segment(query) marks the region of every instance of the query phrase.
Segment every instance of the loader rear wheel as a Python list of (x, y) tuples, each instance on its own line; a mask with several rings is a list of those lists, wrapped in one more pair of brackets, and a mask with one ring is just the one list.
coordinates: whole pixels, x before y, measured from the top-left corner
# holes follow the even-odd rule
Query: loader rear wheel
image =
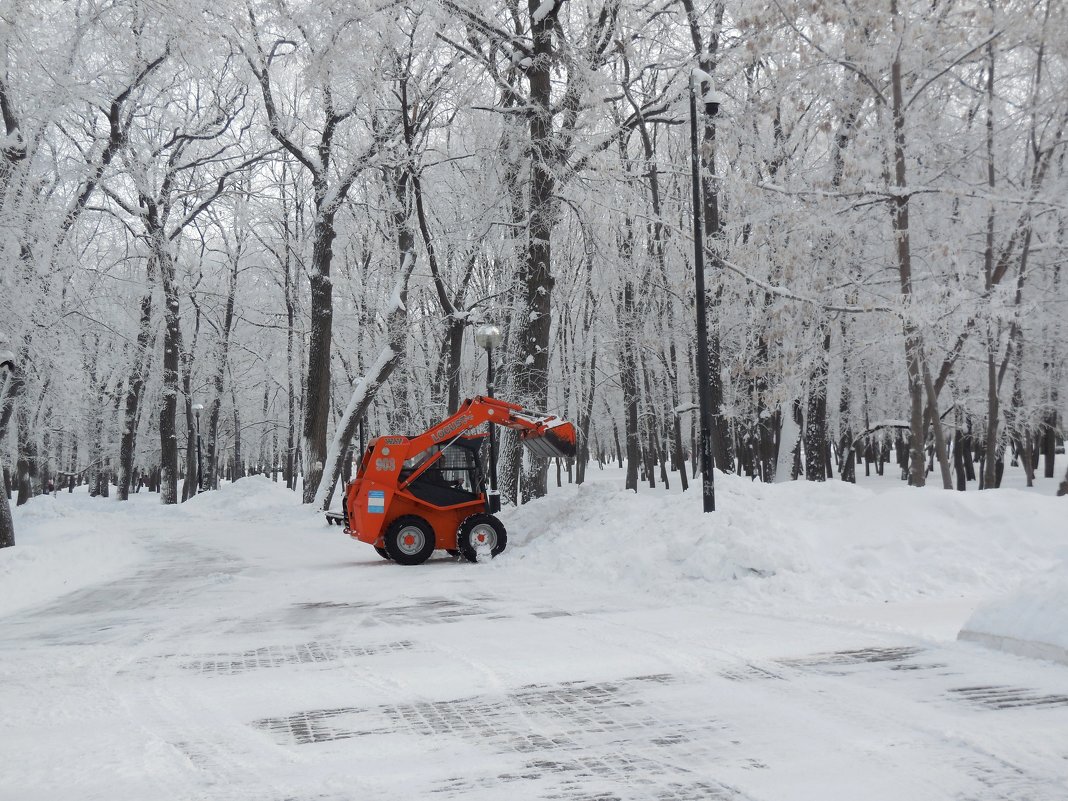
[(467, 518), (461, 525), (458, 533), (457, 542), (458, 548), (462, 556), (470, 562), (477, 562), (480, 554), (487, 554), (491, 557), (495, 557), (505, 550), (507, 543), (507, 534), (504, 526), (499, 519), (492, 515), (483, 513), (479, 513)]
[(384, 543), (387, 554), (393, 561), (403, 565), (417, 565), (427, 560), (435, 549), (435, 534), (429, 523), (419, 516), (408, 515), (397, 518), (390, 523), (384, 535)]

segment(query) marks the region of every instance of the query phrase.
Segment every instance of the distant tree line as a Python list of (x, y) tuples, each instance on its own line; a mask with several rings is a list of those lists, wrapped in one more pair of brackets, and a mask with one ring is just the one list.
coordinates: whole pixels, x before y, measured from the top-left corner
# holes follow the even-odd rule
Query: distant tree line
[[(892, 463), (917, 487), (932, 473), (946, 488), (997, 487), (1007, 458), (1051, 477), (1062, 431), (1068, 299), (1064, 278), (1068, 51), (1068, 14), (1063, 3), (883, 0), (874, 3), (722, 0), (334, 1), (149, 4), (124, 0), (25, 0), (0, 15), (0, 350), (12, 354), (0, 384), (0, 453), (6, 490), (0, 494), (0, 545), (13, 543), (7, 501), (82, 483), (99, 495), (154, 491), (167, 505), (251, 472), (267, 473), (320, 503), (351, 467), (341, 453), (379, 432), (418, 431), (484, 388), (485, 365), (467, 329), (492, 320), (506, 333), (496, 358), (499, 395), (572, 418), (583, 432), (579, 457), (556, 467), (556, 480), (582, 481), (590, 463), (619, 460), (630, 488), (696, 476), (695, 315), (688, 94), (694, 69), (710, 76), (723, 100), (719, 114), (699, 119), (715, 461), (718, 467), (764, 480), (842, 478)], [(511, 502), (545, 494), (551, 471), (504, 437), (501, 488)]]

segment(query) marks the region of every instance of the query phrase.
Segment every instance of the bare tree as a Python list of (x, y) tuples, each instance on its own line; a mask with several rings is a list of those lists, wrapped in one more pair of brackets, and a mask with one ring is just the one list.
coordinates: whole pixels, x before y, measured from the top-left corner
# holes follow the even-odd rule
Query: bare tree
[[(347, 40), (344, 34), (369, 23), (354, 17), (337, 21), (334, 32), (320, 41), (298, 22), (292, 23), (302, 42), (265, 33), (251, 6), (248, 11), (253, 40), (244, 53), (261, 92), (271, 135), (310, 176), (313, 190), (314, 217), (311, 236), (310, 287), (310, 328), (303, 427), (304, 483), (303, 502), (313, 503), (324, 470), (330, 414), (333, 317), (333, 287), (331, 272), (336, 234), (335, 218), (354, 182), (395, 139), (401, 127), (398, 119), (383, 120), (372, 126), (373, 112), (362, 107), (360, 92), (346, 102), (337, 97), (335, 82), (348, 75), (344, 55), (359, 43)], [(277, 61), (301, 49), (312, 67), (307, 72), (317, 106), (305, 112), (318, 118), (318, 130), (302, 137), (292, 112), (283, 109), (272, 78)], [(346, 123), (354, 125), (362, 121), (366, 129), (362, 145), (342, 147), (341, 132)]]

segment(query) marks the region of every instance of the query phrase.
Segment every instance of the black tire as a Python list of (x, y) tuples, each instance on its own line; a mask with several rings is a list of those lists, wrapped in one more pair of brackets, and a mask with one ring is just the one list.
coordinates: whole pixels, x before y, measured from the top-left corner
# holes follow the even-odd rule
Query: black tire
[(404, 565), (417, 565), (426, 561), (435, 549), (435, 534), (429, 523), (419, 516), (408, 515), (397, 518), (390, 523), (384, 535), (384, 543), (387, 554), (394, 562)]
[(384, 559), (389, 560), (392, 559), (386, 549), (377, 546), (373, 546), (375, 551)]
[(479, 549), (488, 549), (491, 557), (495, 557), (504, 551), (507, 545), (507, 534), (504, 526), (499, 519), (492, 515), (483, 513), (478, 513), (464, 520), (459, 529), (457, 539), (457, 545), (460, 553), (467, 561), (477, 562)]
[(446, 552), (452, 557), (457, 559), (460, 555), (460, 551), (456, 549), (446, 549)]

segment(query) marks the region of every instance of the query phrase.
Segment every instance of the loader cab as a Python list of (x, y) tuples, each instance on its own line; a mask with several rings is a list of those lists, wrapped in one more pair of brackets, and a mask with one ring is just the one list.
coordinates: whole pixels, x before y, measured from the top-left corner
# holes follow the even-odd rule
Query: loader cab
[(485, 489), (485, 477), (482, 470), (480, 450), (486, 434), (461, 436), (441, 445), (436, 445), (406, 460), (401, 469), (399, 479), (402, 484), (428, 460), (441, 455), (408, 486), (406, 490), (420, 500), (437, 507), (446, 507), (482, 500)]

